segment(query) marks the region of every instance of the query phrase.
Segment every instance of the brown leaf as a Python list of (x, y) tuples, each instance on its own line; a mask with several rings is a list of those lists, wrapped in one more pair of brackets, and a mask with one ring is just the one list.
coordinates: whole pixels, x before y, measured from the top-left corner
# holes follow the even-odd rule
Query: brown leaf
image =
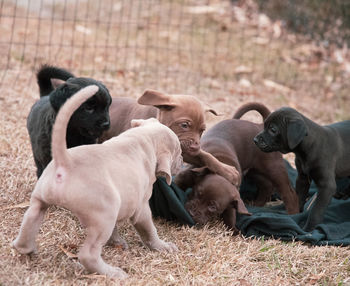
[(119, 250), (123, 250), (123, 248), (124, 250), (123, 245), (119, 244), (118, 245), (114, 245), (113, 248)]
[(91, 29), (88, 28), (82, 25), (76, 25), (75, 28), (76, 31), (84, 34), (89, 35), (92, 33)]
[(235, 73), (238, 74), (244, 74), (251, 73), (253, 72), (252, 68), (242, 65), (239, 66), (235, 68)]
[(283, 85), (270, 80), (266, 80), (268, 79), (264, 80), (263, 82), (265, 86), (281, 92), (290, 92), (293, 90), (288, 87)]
[(309, 279), (309, 284), (314, 285), (326, 275), (323, 273), (317, 275), (315, 274), (310, 276), (309, 278), (310, 280)]
[(253, 38), (253, 43), (260, 45), (267, 45), (269, 43), (269, 39), (265, 37), (257, 37)]
[(280, 37), (282, 33), (282, 22), (280, 21), (278, 21), (274, 23), (273, 26), (273, 34), (274, 38), (280, 38)]
[(191, 14), (203, 14), (216, 13), (220, 13), (220, 14), (224, 12), (224, 10), (220, 7), (205, 5), (201, 6), (191, 6), (186, 9), (187, 12)]
[[(61, 245), (59, 245), (59, 248), (70, 258), (76, 258), (79, 256), (76, 254), (74, 254), (69, 251)], [(76, 246), (75, 247), (76, 249)]]
[(233, 9), (234, 18), (238, 21), (236, 22), (242, 23), (246, 23), (248, 19), (246, 15), (246, 11), (243, 9), (237, 6), (234, 6)]
[(240, 86), (246, 88), (250, 88), (252, 85), (250, 81), (244, 78), (242, 78), (241, 80), (240, 78), (239, 84)]
[(251, 286), (251, 282), (250, 284), (247, 280), (243, 279), (240, 279), (238, 280), (240, 284), (238, 285), (245, 286)]

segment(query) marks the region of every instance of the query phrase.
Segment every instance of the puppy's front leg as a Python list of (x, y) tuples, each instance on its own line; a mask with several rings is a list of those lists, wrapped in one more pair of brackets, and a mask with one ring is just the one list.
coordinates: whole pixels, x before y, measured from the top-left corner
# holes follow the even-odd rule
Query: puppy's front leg
[(317, 197), (308, 217), (305, 225), (303, 229), (306, 231), (310, 231), (314, 229), (316, 225), (322, 223), (325, 210), (330, 202), (332, 197), (336, 191), (336, 185), (335, 178), (330, 176), (324, 176), (321, 180), (315, 181), (316, 185), (318, 189)]
[[(289, 180), (288, 175), (285, 169), (284, 165), (280, 164), (282, 165), (280, 166), (276, 166), (276, 171), (273, 172), (270, 177), (278, 193), (283, 201), (288, 214), (295, 214), (300, 212), (299, 202), (299, 198), (296, 192), (292, 187)], [(306, 196), (308, 192), (308, 188), (307, 185), (306, 185), (307, 189), (305, 191)], [(307, 196), (303, 197), (304, 202), (305, 204), (306, 197)], [(308, 183), (303, 183), (303, 184), (307, 184)], [(284, 162), (280, 162), (282, 163), (284, 164)]]
[(295, 162), (298, 174), (296, 181), (296, 192), (298, 196), (299, 202), (299, 208), (300, 212), (303, 212), (306, 199), (308, 195), (309, 187), (310, 189), (311, 180), (309, 176), (302, 171), (300, 163), (297, 159)]
[(162, 240), (158, 237), (157, 231), (153, 223), (151, 211), (149, 207), (148, 200), (144, 205), (135, 222), (134, 221), (134, 226), (136, 229), (145, 245), (152, 250), (163, 251), (173, 252), (178, 251), (177, 247), (172, 242), (166, 242)]
[(299, 208), (300, 212), (303, 212), (305, 203), (307, 198), (310, 185), (310, 180), (308, 176), (304, 174), (298, 174), (298, 176), (296, 180), (296, 192), (298, 196), (299, 200)]
[(198, 155), (194, 157), (188, 158), (184, 156), (184, 161), (188, 162), (200, 167), (207, 166), (212, 172), (221, 176), (225, 178), (230, 182), (235, 185), (240, 185), (241, 179), (240, 175), (237, 169), (233, 166), (228, 165), (221, 162), (211, 154), (201, 149)]
[(271, 183), (271, 181), (267, 179), (269, 174), (267, 176), (261, 175), (261, 174), (253, 171), (253, 172), (248, 173), (247, 176), (249, 176), (253, 178), (258, 191), (257, 196), (253, 202), (254, 207), (255, 206), (264, 206), (267, 202), (271, 200), (271, 197), (274, 190), (274, 187)]

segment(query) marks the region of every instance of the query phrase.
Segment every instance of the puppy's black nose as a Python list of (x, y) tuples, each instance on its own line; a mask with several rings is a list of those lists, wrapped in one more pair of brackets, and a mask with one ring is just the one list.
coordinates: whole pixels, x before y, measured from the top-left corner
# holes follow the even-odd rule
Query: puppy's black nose
[(100, 125), (100, 127), (104, 130), (105, 130), (109, 129), (110, 125), (110, 121), (104, 121), (106, 122), (102, 122)]
[(255, 138), (253, 140), (255, 144), (258, 144), (259, 140), (257, 137), (253, 137)]

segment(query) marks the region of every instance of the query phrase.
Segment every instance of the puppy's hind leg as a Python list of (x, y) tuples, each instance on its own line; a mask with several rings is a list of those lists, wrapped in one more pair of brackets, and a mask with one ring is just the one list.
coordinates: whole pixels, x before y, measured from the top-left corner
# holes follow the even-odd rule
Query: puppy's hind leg
[(292, 187), (289, 180), (287, 172), (285, 172), (283, 168), (281, 168), (279, 173), (275, 173), (277, 174), (272, 178), (271, 179), (276, 188), (276, 190), (280, 196), (284, 203), (285, 207), (286, 210), (288, 214), (295, 214), (300, 212), (300, 208), (298, 196), (294, 189)]
[(126, 241), (121, 237), (118, 231), (118, 227), (116, 226), (115, 226), (111, 236), (107, 243), (108, 245), (115, 246), (121, 246), (123, 250), (128, 249), (128, 245)]
[(151, 211), (147, 201), (144, 205), (142, 210), (137, 217), (136, 222), (133, 222), (136, 229), (145, 245), (152, 250), (163, 251), (173, 252), (178, 251), (177, 247), (173, 243), (169, 242), (169, 243), (162, 240), (158, 237), (157, 231), (153, 223)]
[(32, 197), (31, 200), (30, 206), (24, 215), (19, 234), (12, 244), (13, 247), (23, 254), (28, 254), (36, 251), (35, 239), (38, 232), (48, 206), (44, 203), (38, 199)]
[(260, 207), (264, 206), (267, 202), (271, 201), (272, 193), (273, 195), (274, 188), (272, 184), (266, 177), (266, 176), (262, 175), (257, 172), (256, 173), (252, 172), (247, 174), (252, 177), (254, 181), (257, 188), (257, 195), (253, 203), (254, 206), (260, 206)]
[(79, 260), (86, 269), (91, 272), (96, 272), (100, 274), (105, 275), (109, 277), (123, 279), (128, 276), (122, 269), (118, 267), (114, 267), (108, 264), (102, 259), (101, 254), (102, 248), (106, 243), (110, 237), (113, 231), (116, 221), (116, 217), (113, 219), (105, 219), (111, 216), (108, 214), (100, 217), (104, 220), (97, 220), (92, 217), (89, 218), (89, 224), (87, 227), (87, 236), (84, 242), (82, 247), (79, 252), (78, 256)]
[(262, 171), (267, 179), (268, 178), (284, 203), (285, 208), (288, 214), (294, 214), (299, 213), (299, 202), (298, 195), (292, 187), (289, 180), (288, 174), (286, 170), (284, 161), (282, 159), (281, 155), (276, 153), (275, 156), (275, 160), (269, 160)]

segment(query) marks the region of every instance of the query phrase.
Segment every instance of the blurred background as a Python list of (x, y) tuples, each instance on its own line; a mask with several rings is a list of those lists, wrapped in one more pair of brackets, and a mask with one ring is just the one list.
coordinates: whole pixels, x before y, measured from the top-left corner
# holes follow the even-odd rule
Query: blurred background
[(24, 96), (29, 89), (35, 91), (38, 98), (35, 74), (41, 64), (47, 63), (69, 69), (77, 76), (88, 76), (103, 81), (114, 95), (137, 97), (147, 88), (158, 89), (165, 92), (195, 94), (223, 112), (232, 113), (238, 103), (254, 100), (265, 102), (273, 108), (283, 105), (295, 107), (324, 122), (350, 119), (350, 54), (348, 46), (350, 42), (350, 0), (256, 0), (238, 1), (230, 0), (127, 0), (123, 1), (63, 0), (0, 0), (0, 105), (5, 93), (15, 97)]

